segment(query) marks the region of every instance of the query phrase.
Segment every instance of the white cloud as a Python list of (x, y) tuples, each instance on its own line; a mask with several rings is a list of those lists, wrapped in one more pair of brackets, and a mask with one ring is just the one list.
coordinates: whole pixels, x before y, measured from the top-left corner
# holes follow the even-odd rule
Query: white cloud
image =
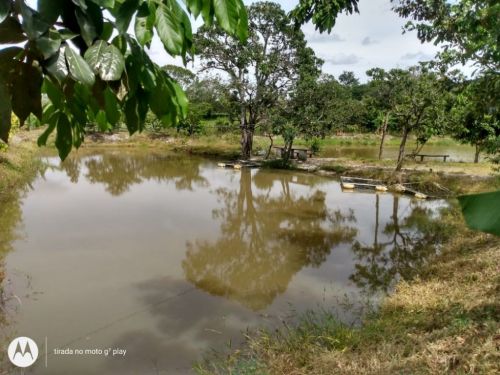
[(346, 41), (346, 39), (335, 33), (330, 33), (332, 34), (324, 33), (322, 34), (316, 31), (312, 33), (305, 33), (305, 36), (307, 41), (312, 44), (317, 43), (325, 43), (342, 42)]
[(341, 53), (339, 54), (334, 56), (328, 57), (321, 57), (327, 64), (336, 65), (342, 65), (344, 66), (349, 65), (349, 66), (357, 64), (360, 60), (360, 59), (357, 55), (353, 54), (346, 55), (346, 54)]
[(361, 42), (362, 45), (365, 46), (371, 45), (374, 44), (378, 44), (379, 42), (380, 41), (370, 38), (372, 37), (366, 36)]
[(426, 61), (431, 60), (434, 56), (435, 55), (428, 54), (421, 51), (417, 51), (419, 52), (411, 53), (407, 53), (401, 56), (402, 61), (403, 60), (422, 61)]

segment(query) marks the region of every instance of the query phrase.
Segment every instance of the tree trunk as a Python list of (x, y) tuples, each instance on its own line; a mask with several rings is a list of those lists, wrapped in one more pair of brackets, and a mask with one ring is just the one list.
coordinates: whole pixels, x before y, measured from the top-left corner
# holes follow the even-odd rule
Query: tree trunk
[(240, 144), (241, 142), (241, 156), (243, 160), (248, 160), (251, 155), (252, 144), (251, 144), (253, 136), (249, 133), (249, 125), (247, 121), (246, 108), (244, 104), (240, 104), (240, 119), (241, 139)]
[(396, 170), (396, 171), (400, 171), (402, 167), (404, 161), (405, 155), (405, 147), (407, 139), (409, 132), (409, 128), (405, 127), (400, 145)]
[(288, 142), (285, 143), (285, 150), (283, 159), (286, 164), (289, 161), (291, 154), (293, 143), (293, 139)]
[(417, 157), (415, 156), (418, 155), (421, 151), (426, 142), (419, 143), (417, 139), (417, 144), (415, 150), (412, 151), (411, 156), (413, 160)]
[(265, 159), (268, 159), (270, 156), (272, 149), (273, 145), (273, 141), (272, 134), (268, 133), (270, 134), (267, 134), (269, 139), (270, 139), (270, 143), (267, 153), (265, 157)]
[(379, 152), (378, 159), (381, 160), (383, 152), (383, 147), (387, 129), (389, 116), (389, 112), (387, 112), (384, 117), (382, 128), (382, 130), (380, 146)]
[(474, 163), (478, 163), (479, 161), (480, 152), (480, 148), (479, 144), (476, 144), (475, 147), (475, 152)]
[(241, 146), (242, 160), (246, 160), (250, 159), (253, 145), (253, 129), (248, 126), (248, 123), (242, 130)]

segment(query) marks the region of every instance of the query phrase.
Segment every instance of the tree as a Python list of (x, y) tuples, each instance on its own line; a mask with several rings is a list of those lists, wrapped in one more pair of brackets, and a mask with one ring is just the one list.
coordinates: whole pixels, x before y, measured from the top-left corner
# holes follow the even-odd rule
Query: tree
[(343, 11), (350, 15), (351, 13), (358, 12), (358, 0), (299, 0), (299, 4), (292, 10), (291, 15), (298, 25), (302, 25), (310, 21), (315, 25), (317, 30), (321, 32), (325, 31), (330, 32), (334, 26), (338, 14)]
[(391, 0), (394, 4), (394, 10), (402, 17), (412, 19), (404, 26), (407, 31), (416, 30), (418, 38), (423, 42), (432, 42), (442, 45), (442, 50), (438, 55), (440, 62), (447, 66), (452, 66), (458, 63), (465, 64), (469, 62), (477, 66), (480, 72), (491, 71), (498, 71), (500, 67), (500, 52), (498, 48), (498, 31), (500, 27), (500, 8), (497, 1), (491, 0), (460, 0), (452, 2), (445, 0)]
[(351, 87), (359, 85), (359, 80), (352, 71), (345, 71), (339, 75), (338, 80), (342, 85)]
[(395, 97), (393, 112), (397, 120), (402, 133), (402, 139), (400, 144), (396, 170), (400, 170), (404, 161), (405, 155), (405, 149), (408, 136), (412, 131), (419, 135), (436, 130), (444, 126), (445, 121), (446, 93), (436, 74), (427, 70), (423, 67), (413, 67), (407, 70), (396, 70), (392, 71)]
[[(76, 1), (52, 0), (38, 0), (37, 10), (29, 7), (24, 0), (0, 0), (0, 44), (25, 44), (21, 46), (7, 47), (0, 50), (0, 138), (7, 143), (12, 110), (19, 118), (22, 125), (31, 113), (49, 125), (38, 144), (45, 144), (50, 133), (57, 129), (56, 143), (61, 159), (65, 158), (73, 146), (78, 147), (82, 143), (87, 122), (96, 122), (102, 125), (117, 123), (123, 113), (129, 132), (141, 131), (149, 108), (165, 125), (174, 124), (186, 116), (187, 100), (180, 86), (167, 74), (152, 62), (144, 50), (144, 46), (149, 46), (155, 31), (171, 56), (181, 56), (185, 61), (194, 48), (189, 17), (176, 0), (80, 0)], [(245, 40), (247, 35), (247, 19), (246, 10), (241, 0), (186, 0), (185, 7), (195, 18), (201, 15), (206, 25), (211, 25), (215, 19), (222, 30)], [(42, 109), (42, 91), (47, 94), (51, 102)], [(133, 18), (135, 36), (126, 33)]]
[(500, 114), (495, 99), (499, 96), (490, 91), (490, 86), (485, 79), (477, 79), (467, 84), (462, 92), (458, 95), (454, 106), (451, 112), (451, 117), (454, 124), (454, 137), (458, 140), (464, 143), (469, 143), (475, 147), (475, 153), (474, 162), (478, 164), (480, 152), (485, 151), (493, 154), (498, 151), (498, 146), (500, 143)]
[(286, 14), (277, 3), (266, 2), (252, 4), (248, 9), (249, 21), (249, 37), (246, 43), (225, 34), (218, 27), (202, 27), (195, 37), (197, 48), (196, 52), (200, 57), (203, 63), (203, 70), (216, 70), (224, 72), (229, 78), (229, 84), (239, 104), (239, 118), (241, 133), (241, 151), (243, 159), (250, 157), (255, 129), (262, 117), (265, 110), (275, 104), (280, 97), (285, 97), (295, 82), (299, 79), (299, 70), (305, 68), (306, 58), (311, 58), (312, 50), (307, 50), (304, 34), (293, 26)]
[(378, 156), (379, 160), (382, 158), (384, 142), (387, 132), (391, 114), (394, 104), (394, 86), (392, 80), (397, 71), (393, 69), (391, 72), (387, 72), (383, 69), (379, 68), (373, 68), (366, 72), (367, 76), (371, 78), (371, 80), (368, 85), (368, 89), (365, 101), (369, 107), (377, 112), (377, 118), (382, 117), (382, 120), (379, 129), (381, 137)]
[(191, 70), (175, 65), (168, 64), (161, 68), (170, 76), (185, 90), (191, 85), (192, 85), (196, 77), (196, 76)]
[(351, 97), (351, 89), (339, 83), (333, 76), (325, 75), (319, 77), (310, 75), (299, 81), (295, 89), (290, 95), (289, 99), (281, 102), (274, 114), (269, 120), (273, 134), (282, 135), (285, 141), (284, 158), (288, 160), (294, 139), (299, 135), (303, 135), (306, 139), (323, 138), (333, 130), (344, 130), (350, 125), (357, 123), (363, 115), (364, 105)]

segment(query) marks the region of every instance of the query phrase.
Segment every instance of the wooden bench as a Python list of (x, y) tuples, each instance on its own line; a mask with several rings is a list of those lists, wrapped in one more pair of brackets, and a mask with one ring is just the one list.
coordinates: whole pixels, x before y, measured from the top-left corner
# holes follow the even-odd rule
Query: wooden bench
[[(290, 157), (293, 159), (295, 158), (299, 158), (299, 154), (305, 155), (306, 157), (310, 157), (314, 156), (312, 150), (305, 148), (296, 147), (292, 147), (291, 149), (291, 153)], [(279, 151), (281, 156), (283, 156), (285, 151), (285, 147), (283, 146), (273, 146), (273, 149), (275, 149)]]
[(420, 157), (420, 161), (423, 162), (424, 158), (427, 157), (434, 157), (443, 158), (443, 162), (446, 162), (446, 159), (450, 156), (448, 155), (440, 155), (422, 154), (417, 154), (413, 155), (416, 157)]

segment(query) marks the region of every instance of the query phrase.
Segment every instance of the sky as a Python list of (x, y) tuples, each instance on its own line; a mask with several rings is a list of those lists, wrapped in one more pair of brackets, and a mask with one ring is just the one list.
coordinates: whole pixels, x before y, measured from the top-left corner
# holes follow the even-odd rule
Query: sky
[[(418, 40), (415, 32), (403, 34), (401, 29), (406, 22), (392, 11), (390, 0), (359, 0), (359, 7), (360, 13), (351, 15), (343, 14), (339, 16), (331, 34), (315, 32), (313, 24), (304, 25), (302, 29), (310, 46), (314, 49), (316, 55), (324, 60), (323, 72), (337, 77), (344, 71), (353, 71), (361, 81), (365, 82), (367, 78), (365, 73), (369, 68), (377, 67), (388, 69), (400, 67), (404, 68), (433, 58), (439, 48), (430, 43), (423, 44)], [(164, 49), (159, 39), (156, 35), (148, 52), (153, 61), (161, 65), (172, 64), (182, 66), (182, 59), (171, 57)], [(282, 6), (286, 11), (290, 11), (298, 2), (298, 0), (274, 0)], [(197, 20), (192, 19), (193, 31), (202, 23), (201, 17)], [(197, 62), (187, 67), (193, 71), (197, 71)], [(36, 0), (27, 0), (28, 4), (36, 8)], [(248, 5), (255, 1), (249, 0), (243, 0)], [(128, 32), (133, 33), (132, 24)]]
[[(359, 7), (360, 13), (351, 15), (341, 14), (331, 34), (315, 32), (313, 24), (304, 25), (302, 29), (310, 46), (314, 49), (316, 55), (324, 60), (323, 71), (336, 77), (344, 71), (353, 71), (361, 81), (366, 81), (366, 71), (371, 68), (376, 67), (387, 69), (399, 67), (403, 68), (417, 64), (418, 62), (432, 59), (439, 48), (430, 43), (423, 44), (418, 40), (415, 32), (402, 34), (402, 27), (407, 22), (391, 10), (391, 4), (389, 0), (360, 0)], [(160, 65), (169, 64), (182, 65), (181, 59), (173, 59), (164, 51), (160, 41), (156, 37), (149, 51), (151, 58)], [(276, 2), (280, 3), (285, 10), (290, 11), (299, 0), (282, 0)], [(201, 20), (193, 21), (193, 25), (199, 25)], [(196, 65), (187, 67), (196, 70)], [(245, 1), (247, 5), (253, 1)]]

